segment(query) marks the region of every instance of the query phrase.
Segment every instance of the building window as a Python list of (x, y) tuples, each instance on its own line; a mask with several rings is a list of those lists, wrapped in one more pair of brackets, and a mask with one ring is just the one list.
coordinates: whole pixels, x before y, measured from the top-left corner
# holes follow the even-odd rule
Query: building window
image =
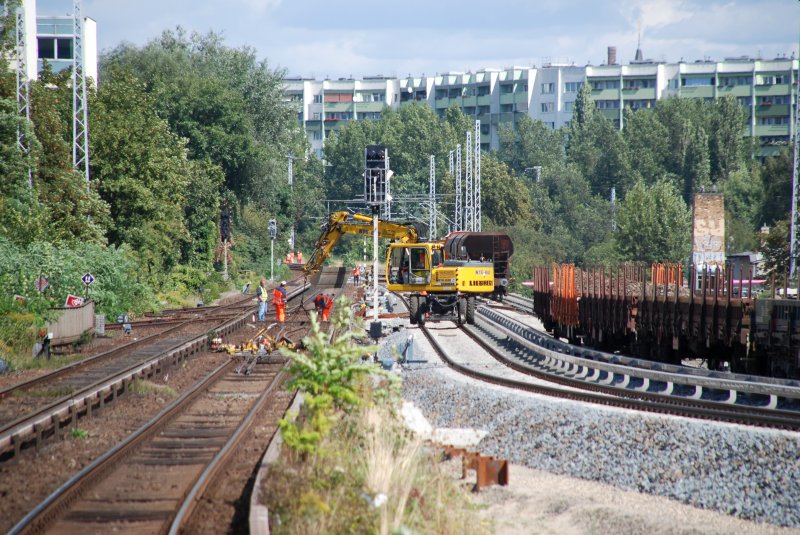
[(598, 109), (619, 109), (619, 100), (613, 99), (615, 100), (600, 100), (594, 101)]
[(478, 107), (478, 113), (479, 115), (488, 114), (490, 113), (490, 106), (487, 105), (483, 105)]
[(380, 112), (360, 112), (357, 114), (359, 120), (380, 120), (381, 114)]
[(555, 129), (555, 123), (553, 122), (544, 122), (545, 125), (552, 130)]
[(655, 88), (655, 79), (651, 78), (647, 78), (645, 79), (628, 79), (624, 80), (624, 89), (629, 90), (634, 90), (648, 88)]
[(437, 89), (435, 93), (435, 99), (442, 99), (447, 97), (447, 90), (445, 89)]
[(552, 101), (547, 103), (542, 103), (541, 106), (541, 112), (544, 113), (549, 113), (554, 111), (555, 105)]
[(747, 96), (748, 97), (737, 97), (737, 100), (740, 105), (750, 107), (752, 102), (752, 101), (751, 97)]
[(753, 80), (751, 76), (731, 76), (727, 77), (719, 77), (719, 87), (730, 87), (742, 85), (752, 85)]
[(448, 89), (448, 98), (457, 98), (463, 96), (464, 91), (464, 87), (457, 87), (453, 88)]
[(319, 112), (314, 112), (313, 115), (313, 120), (321, 120), (321, 113)]
[(569, 101), (564, 103), (564, 111), (567, 112), (571, 112), (573, 111), (574, 101)]
[(312, 136), (313, 140), (321, 140), (322, 138), (322, 132), (320, 131), (313, 131)]
[(508, 94), (513, 93), (514, 89), (514, 85), (512, 84), (501, 84), (500, 87), (500, 93), (503, 94)]
[(566, 82), (565, 85), (565, 92), (570, 93), (575, 93), (579, 92), (583, 85), (583, 82)]
[(706, 86), (713, 86), (714, 82), (714, 79), (709, 77), (689, 77), (681, 79), (681, 87)]
[(73, 60), (72, 38), (38, 37), (38, 58), (50, 60)]
[(489, 135), (490, 133), (490, 131), (491, 125), (482, 123), (481, 126), (481, 134), (484, 135)]
[(757, 124), (762, 125), (786, 125), (790, 124), (789, 118), (787, 115), (782, 117), (757, 117)]
[(758, 75), (756, 78), (756, 85), (773, 85), (784, 84), (788, 83), (788, 76), (783, 74), (779, 75)]
[(513, 104), (501, 104), (500, 109), (501, 113), (509, 113), (514, 111), (513, 106)]
[(550, 94), (554, 93), (555, 89), (555, 84), (553, 83), (545, 83), (541, 84), (541, 94)]
[(629, 107), (633, 110), (644, 109), (652, 109), (655, 105), (655, 101), (651, 99), (641, 99), (637, 100), (626, 100), (625, 105)]
[(485, 96), (490, 94), (490, 86), (488, 85), (482, 85), (477, 87), (477, 96)]
[(599, 81), (595, 81), (591, 82), (592, 90), (619, 89), (619, 80), (601, 80)]
[(341, 120), (352, 120), (352, 112), (328, 112), (324, 115), (327, 122), (332, 120), (336, 121)]
[(314, 95), (313, 103), (322, 103), (323, 99), (323, 98), (321, 94), (316, 94), (318, 95)]

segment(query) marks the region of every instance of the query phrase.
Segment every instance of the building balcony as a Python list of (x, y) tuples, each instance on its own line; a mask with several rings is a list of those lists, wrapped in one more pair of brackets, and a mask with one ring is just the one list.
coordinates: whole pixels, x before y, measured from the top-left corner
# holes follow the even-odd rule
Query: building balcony
[(790, 125), (756, 125), (754, 134), (757, 136), (788, 136), (789, 134)]
[(591, 96), (593, 100), (614, 100), (620, 98), (620, 89), (604, 89), (602, 90), (591, 90)]
[(618, 120), (619, 118), (619, 109), (602, 109), (600, 110), (596, 110), (598, 111), (609, 120)]
[(477, 105), (482, 106), (486, 106), (491, 105), (491, 101), (492, 97), (491, 95), (485, 95), (476, 97), (477, 99)]
[(624, 100), (637, 100), (652, 99), (656, 99), (656, 93), (654, 88), (640, 88), (638, 89), (623, 89), (622, 93)]
[(514, 104), (515, 102), (515, 96), (517, 96), (513, 93), (508, 93), (504, 94), (501, 94), (499, 98), (500, 98), (500, 104)]
[(787, 84), (779, 84), (777, 85), (763, 85), (755, 87), (755, 94), (758, 96), (781, 96), (790, 94), (790, 86)]
[(354, 106), (353, 102), (337, 102), (333, 103), (325, 103), (325, 112), (339, 112), (354, 111)]
[(744, 96), (752, 96), (751, 86), (747, 85), (740, 85), (738, 86), (722, 86), (717, 88), (717, 96), (720, 97), (728, 96), (729, 95), (737, 97)]
[(355, 108), (357, 112), (381, 112), (385, 104), (386, 103), (380, 102), (366, 102), (362, 103), (356, 103)]
[(685, 86), (680, 88), (680, 97), (689, 98), (714, 98), (714, 86)]
[(463, 102), (461, 106), (464, 107), (475, 107), (479, 104), (477, 102), (478, 98), (473, 96), (474, 97), (463, 97)]
[(768, 117), (789, 116), (790, 114), (789, 104), (769, 105), (763, 104), (756, 107), (756, 115), (762, 117)]

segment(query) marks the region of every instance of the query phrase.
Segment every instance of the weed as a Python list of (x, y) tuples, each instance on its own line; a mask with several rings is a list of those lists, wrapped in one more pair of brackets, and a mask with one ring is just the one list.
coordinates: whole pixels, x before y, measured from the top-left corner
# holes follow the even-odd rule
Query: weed
[(149, 381), (136, 379), (138, 380), (133, 381), (129, 387), (130, 392), (142, 396), (154, 393), (171, 397), (175, 397), (178, 393), (171, 387), (166, 385), (162, 385)]
[(88, 438), (89, 434), (88, 431), (77, 427), (73, 428), (72, 427), (71, 434), (72, 438), (79, 439), (84, 439)]

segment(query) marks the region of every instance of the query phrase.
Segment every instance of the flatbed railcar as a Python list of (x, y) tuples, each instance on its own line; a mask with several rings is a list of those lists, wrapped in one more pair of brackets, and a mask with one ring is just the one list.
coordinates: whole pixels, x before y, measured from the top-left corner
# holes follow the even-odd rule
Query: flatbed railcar
[(724, 269), (697, 272), (692, 266), (687, 281), (699, 281), (697, 287), (684, 282), (681, 265), (655, 264), (648, 266), (634, 264), (584, 269), (568, 264), (535, 267), (533, 273), (534, 311), (548, 331), (573, 343), (679, 365), (684, 358), (705, 358), (710, 369), (786, 378), (800, 378), (800, 303), (796, 299), (754, 297), (750, 281), (734, 280), (731, 272)]

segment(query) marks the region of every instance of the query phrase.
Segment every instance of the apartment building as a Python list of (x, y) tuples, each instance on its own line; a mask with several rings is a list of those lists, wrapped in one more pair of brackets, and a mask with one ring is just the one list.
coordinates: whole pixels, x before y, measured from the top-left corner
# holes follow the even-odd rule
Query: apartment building
[[(26, 75), (28, 79), (36, 79), (46, 60), (56, 73), (73, 66), (74, 40), (74, 24), (72, 16), (40, 16), (37, 11), (36, 0), (23, 0), (20, 7), (24, 18), (24, 34)], [(82, 41), (85, 75), (97, 82), (98, 76), (97, 25), (91, 17), (83, 17), (83, 30)], [(11, 68), (17, 68), (13, 58)]]
[(512, 67), (505, 69), (485, 69), (468, 73), (453, 72), (427, 77), (388, 78), (380, 76), (354, 80), (321, 81), (298, 79), (286, 79), (287, 98), (298, 103), (298, 119), (304, 127), (316, 154), (321, 157), (325, 136), (352, 120), (379, 119), (383, 105), (398, 108), (414, 102), (425, 102), (441, 117), (450, 105), (457, 105), (464, 113), (481, 120), (481, 143), (484, 149), (499, 148), (499, 133), (502, 125), (513, 124), (523, 113), (555, 130), (570, 123), (576, 96), (583, 84), (591, 84), (593, 99), (599, 110), (620, 128), (624, 128), (624, 109), (645, 110), (654, 108), (659, 100), (671, 97), (713, 99), (732, 94), (748, 112), (748, 127), (742, 134), (759, 138), (762, 155), (773, 154), (789, 142), (794, 130), (794, 88), (798, 78), (798, 60), (793, 58), (758, 59), (730, 58), (720, 62), (707, 61), (667, 63), (641, 59), (641, 52), (637, 50), (637, 59), (626, 65), (618, 65), (609, 50), (609, 62), (599, 66), (586, 65), (582, 67), (564, 63), (546, 63), (539, 67)]

